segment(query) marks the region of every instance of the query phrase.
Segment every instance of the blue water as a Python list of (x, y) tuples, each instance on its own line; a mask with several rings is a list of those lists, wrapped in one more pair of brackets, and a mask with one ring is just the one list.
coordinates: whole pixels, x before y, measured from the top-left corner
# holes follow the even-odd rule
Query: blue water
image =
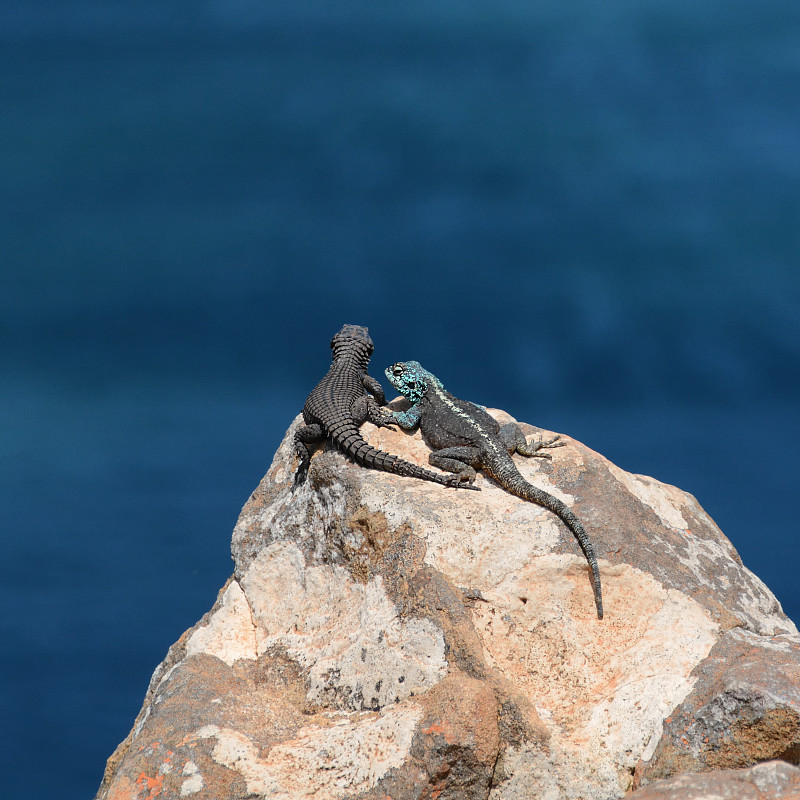
[(693, 492), (795, 620), (800, 620), (798, 525), (792, 515), (800, 425), (800, 95), (800, 7), (791, 0), (680, 2), (416, 2), (398, 4), (170, 0), (7, 2), (0, 9), (0, 425), (1, 639), (4, 798), (91, 798), (108, 757), (130, 728), (151, 674), (171, 643), (209, 608), (231, 568), (228, 542), (238, 511), (265, 471), (282, 434), (328, 363), (328, 339), (344, 321), (368, 325), (377, 344), (373, 373), (396, 359), (419, 358), (455, 393), (580, 439), (628, 470), (653, 476)]

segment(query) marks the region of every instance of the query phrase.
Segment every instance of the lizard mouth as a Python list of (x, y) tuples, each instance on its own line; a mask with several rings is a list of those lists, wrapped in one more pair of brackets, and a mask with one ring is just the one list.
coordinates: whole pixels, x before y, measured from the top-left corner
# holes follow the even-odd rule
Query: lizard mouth
[(386, 368), (385, 373), (387, 378), (396, 389), (401, 390), (403, 382), (402, 378), (405, 372), (405, 369), (402, 363), (396, 363)]

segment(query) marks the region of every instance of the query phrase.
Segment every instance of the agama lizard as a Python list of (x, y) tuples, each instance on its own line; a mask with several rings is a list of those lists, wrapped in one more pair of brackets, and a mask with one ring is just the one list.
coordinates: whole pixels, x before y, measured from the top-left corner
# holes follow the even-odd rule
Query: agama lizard
[(551, 440), (528, 443), (519, 426), (514, 423), (502, 426), (480, 406), (458, 399), (445, 390), (439, 379), (415, 361), (394, 363), (384, 371), (390, 383), (413, 404), (407, 411), (391, 412), (391, 419), (406, 430), (418, 426), (433, 451), (428, 458), (432, 465), (457, 474), (460, 480), (470, 483), (475, 480), (475, 468), (481, 468), (512, 494), (545, 507), (560, 517), (577, 539), (591, 568), (594, 594), (598, 618), (603, 618), (600, 575), (593, 547), (580, 521), (564, 503), (549, 493), (532, 485), (523, 478), (510, 456), (516, 451), (525, 456), (552, 457), (540, 449), (561, 446), (558, 436)]
[(378, 408), (386, 403), (382, 386), (366, 372), (374, 346), (366, 327), (346, 324), (331, 340), (332, 364), (327, 373), (308, 396), (303, 409), (304, 425), (297, 430), (294, 438), (295, 450), (299, 460), (295, 484), (304, 481), (310, 463), (311, 445), (328, 438), (342, 451), (353, 458), (360, 465), (398, 474), (422, 479), (457, 488), (464, 485), (457, 476), (435, 473), (371, 446), (359, 432), (359, 426), (367, 420), (378, 426), (392, 428), (392, 419)]

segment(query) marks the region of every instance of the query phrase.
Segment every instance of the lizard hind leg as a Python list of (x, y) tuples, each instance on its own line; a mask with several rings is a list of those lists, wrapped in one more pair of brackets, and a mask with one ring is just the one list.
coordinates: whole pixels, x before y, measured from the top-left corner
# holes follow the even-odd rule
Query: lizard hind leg
[(559, 434), (549, 439), (544, 439), (539, 435), (534, 436), (528, 441), (518, 424), (510, 423), (501, 428), (499, 434), (511, 455), (515, 452), (527, 457), (552, 458), (550, 452), (541, 452), (545, 450), (563, 446), (567, 443), (560, 440)]
[(319, 442), (325, 438), (325, 432), (322, 426), (316, 422), (299, 427), (294, 436), (294, 447), (298, 460), (298, 468), (295, 477), (295, 486), (304, 481), (308, 471), (311, 455), (310, 445)]
[(461, 482), (473, 483), (477, 474), (475, 468), (481, 464), (479, 458), (480, 452), (478, 447), (461, 446), (446, 448), (432, 452), (429, 456), (429, 464), (445, 471), (457, 474)]

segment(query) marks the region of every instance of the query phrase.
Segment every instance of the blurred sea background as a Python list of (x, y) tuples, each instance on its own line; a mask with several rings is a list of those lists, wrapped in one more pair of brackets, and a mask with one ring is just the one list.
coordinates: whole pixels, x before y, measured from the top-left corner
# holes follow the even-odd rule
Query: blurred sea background
[[(281, 437), (329, 362), (329, 338), (345, 322), (368, 325), (376, 345), (372, 374), (398, 359), (417, 358), (459, 396), (509, 411), (519, 419), (574, 436), (627, 470), (652, 476), (693, 493), (795, 620), (800, 620), (797, 454), (800, 444), (800, 5), (794, 0), (613, 0), (371, 3), (294, 0), (7, 0), (0, 7), (0, 222), (1, 606), (4, 798), (88, 798), (98, 789), (106, 759), (131, 728), (152, 672), (173, 642), (207, 610), (232, 569), (228, 543), (238, 512), (266, 470)], [(602, 534), (591, 532), (601, 556)]]

